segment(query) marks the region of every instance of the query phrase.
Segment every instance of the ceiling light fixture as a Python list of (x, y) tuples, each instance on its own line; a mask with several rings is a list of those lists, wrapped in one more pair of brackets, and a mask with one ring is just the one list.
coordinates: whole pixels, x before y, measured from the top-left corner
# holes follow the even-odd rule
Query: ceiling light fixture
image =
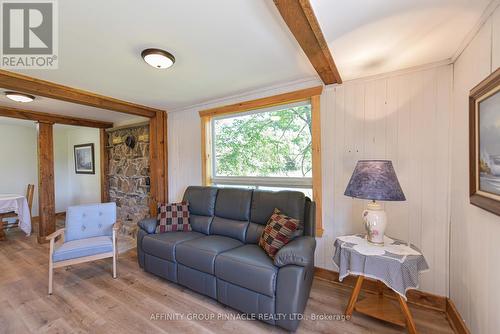
[(31, 102), (35, 99), (35, 96), (34, 96), (27, 94), (9, 91), (7, 91), (6, 93), (5, 91), (5, 96), (11, 100), (16, 102), (20, 102), (24, 103)]
[(150, 48), (142, 51), (141, 55), (145, 62), (154, 67), (160, 69), (165, 69), (171, 67), (175, 61), (175, 57), (170, 53), (160, 49)]

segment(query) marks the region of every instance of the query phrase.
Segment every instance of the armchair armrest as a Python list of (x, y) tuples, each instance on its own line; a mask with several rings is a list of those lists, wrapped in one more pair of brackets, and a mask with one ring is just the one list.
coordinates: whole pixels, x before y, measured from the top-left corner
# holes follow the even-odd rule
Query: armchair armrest
[(305, 267), (312, 266), (314, 263), (314, 254), (316, 246), (316, 242), (315, 238), (308, 236), (303, 236), (295, 239), (290, 242), (280, 249), (277, 253), (274, 259), (274, 264), (278, 267), (282, 267), (288, 265), (295, 265)]
[(139, 227), (140, 228), (149, 234), (154, 234), (156, 229), (157, 223), (157, 219), (155, 218), (147, 218), (142, 220), (137, 223)]
[(46, 240), (50, 240), (49, 241), (54, 239), (61, 235), (64, 235), (65, 230), (66, 229), (62, 228), (60, 229), (59, 229), (54, 232), (48, 236), (47, 235)]

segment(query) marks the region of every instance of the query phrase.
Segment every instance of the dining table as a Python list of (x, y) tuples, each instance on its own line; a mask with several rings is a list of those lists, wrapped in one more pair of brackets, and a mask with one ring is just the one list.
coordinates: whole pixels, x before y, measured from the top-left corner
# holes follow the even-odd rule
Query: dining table
[(31, 233), (32, 228), (31, 221), (31, 216), (30, 211), (26, 197), (22, 195), (12, 194), (0, 194), (0, 213), (16, 212), (19, 222), (19, 226), (22, 231), (26, 233), (28, 237)]

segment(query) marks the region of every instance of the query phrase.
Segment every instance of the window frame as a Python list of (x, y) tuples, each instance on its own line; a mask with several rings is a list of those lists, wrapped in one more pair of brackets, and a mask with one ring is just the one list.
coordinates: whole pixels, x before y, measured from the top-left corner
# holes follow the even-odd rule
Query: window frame
[[(288, 185), (298, 188), (312, 188), (312, 176), (298, 177), (263, 177), (237, 176), (218, 176), (216, 159), (211, 159), (212, 183), (222, 183), (219, 181), (230, 182), (226, 184), (232, 184), (269, 186), (275, 186), (274, 184), (289, 186)], [(215, 121), (233, 118), (242, 117), (261, 113), (265, 113), (282, 110), (285, 108), (290, 108), (302, 106), (309, 106), (311, 109), (311, 118), (312, 116), (312, 106), (309, 100), (305, 100), (297, 102), (282, 104), (270, 107), (260, 108), (249, 111), (232, 114), (228, 114), (210, 117), (210, 125), (211, 137), (215, 130)], [(212, 143), (211, 148), (212, 157), (215, 157), (216, 149), (215, 143)], [(312, 158), (312, 144), (311, 146), (311, 160)], [(258, 183), (249, 184), (252, 181)], [(237, 183), (239, 179), (242, 183)]]
[[(201, 127), (202, 181), (203, 185), (208, 186), (221, 181), (226, 185), (271, 186), (274, 182), (276, 187), (283, 187), (312, 188), (313, 198), (316, 204), (316, 236), (321, 237), (323, 233), (322, 216), (322, 178), (321, 155), (321, 131), (320, 108), (320, 97), (323, 87), (319, 86), (268, 97), (238, 103), (210, 109), (199, 111)], [(299, 177), (295, 178), (289, 177), (234, 177), (230, 176), (216, 177), (212, 174), (214, 169), (213, 154), (212, 127), (214, 118), (221, 118), (221, 116), (244, 115), (259, 110), (281, 105), (291, 104), (305, 101), (309, 102), (311, 106), (312, 136), (311, 152), (312, 156), (312, 177)], [(241, 184), (242, 181), (247, 184)]]

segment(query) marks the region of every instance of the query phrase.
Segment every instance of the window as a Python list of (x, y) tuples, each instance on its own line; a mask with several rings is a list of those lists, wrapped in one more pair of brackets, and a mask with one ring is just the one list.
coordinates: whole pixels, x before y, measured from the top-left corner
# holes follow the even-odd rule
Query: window
[(311, 149), (312, 143), (311, 110), (310, 101), (269, 108), (260, 109), (247, 113), (221, 116), (212, 118), (210, 131), (213, 142), (212, 149), (212, 183), (216, 184), (300, 188), (312, 189), (312, 158)]
[(316, 202), (317, 210), (317, 236), (322, 235), (321, 215), (321, 161), (320, 156), (319, 97), (321, 86), (271, 97), (203, 111), (200, 112), (202, 129), (202, 154), (203, 184), (208, 185), (212, 184), (223, 187), (236, 187), (271, 190), (295, 190), (302, 191)]

